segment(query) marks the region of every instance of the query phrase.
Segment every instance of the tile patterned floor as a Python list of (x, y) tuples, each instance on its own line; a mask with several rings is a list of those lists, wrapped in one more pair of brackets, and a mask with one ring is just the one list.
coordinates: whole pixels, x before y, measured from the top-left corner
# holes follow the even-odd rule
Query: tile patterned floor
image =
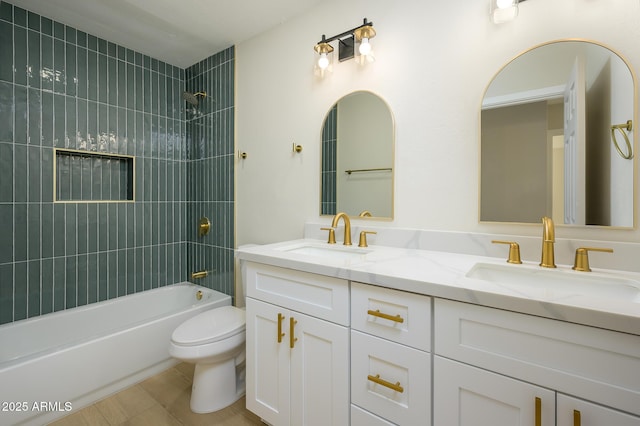
[(51, 424), (55, 426), (123, 426), (127, 425), (172, 426), (196, 426), (213, 425), (230, 426), (263, 425), (259, 418), (245, 408), (245, 398), (226, 408), (217, 412), (208, 414), (196, 414), (191, 412), (189, 405), (194, 365), (184, 363), (176, 366), (81, 410), (73, 413)]

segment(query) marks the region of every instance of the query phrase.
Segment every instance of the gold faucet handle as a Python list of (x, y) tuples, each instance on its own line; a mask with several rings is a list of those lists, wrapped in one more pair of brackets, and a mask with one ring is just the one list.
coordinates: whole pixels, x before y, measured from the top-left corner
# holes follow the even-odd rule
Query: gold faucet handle
[(590, 272), (591, 270), (589, 265), (588, 252), (591, 251), (595, 251), (613, 253), (613, 249), (607, 248), (581, 247), (576, 250), (574, 263), (573, 270), (585, 272)]
[(373, 231), (361, 231), (360, 234), (359, 242), (358, 247), (368, 247), (366, 236), (368, 234), (377, 234), (377, 232)]
[(510, 246), (508, 258), (507, 262), (514, 264), (522, 264), (519, 245), (517, 242), (509, 241), (496, 240), (492, 240), (492, 243), (501, 244), (507, 244)]
[(322, 230), (329, 231), (328, 242), (328, 244), (336, 244), (335, 233), (335, 229), (333, 228), (324, 228), (324, 227), (320, 229)]

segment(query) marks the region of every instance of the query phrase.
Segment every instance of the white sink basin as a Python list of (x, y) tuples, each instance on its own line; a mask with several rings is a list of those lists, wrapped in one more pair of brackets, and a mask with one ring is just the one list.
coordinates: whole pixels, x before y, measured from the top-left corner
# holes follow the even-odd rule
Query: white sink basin
[(366, 249), (341, 245), (335, 245), (312, 243), (302, 243), (297, 245), (278, 248), (279, 251), (310, 256), (318, 258), (333, 259), (360, 259), (372, 251)]
[(477, 263), (467, 272), (466, 277), (490, 282), (517, 290), (524, 290), (531, 289), (543, 291), (546, 296), (586, 295), (600, 298), (622, 300), (640, 303), (640, 282), (634, 280), (590, 272), (580, 272), (569, 270), (546, 269), (533, 267), (528, 267), (524, 265), (503, 265), (484, 263)]

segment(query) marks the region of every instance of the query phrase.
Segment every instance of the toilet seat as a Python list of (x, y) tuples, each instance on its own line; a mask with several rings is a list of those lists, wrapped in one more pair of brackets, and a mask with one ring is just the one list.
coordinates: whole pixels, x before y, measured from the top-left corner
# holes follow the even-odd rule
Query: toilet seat
[(225, 306), (214, 309), (204, 312), (193, 317), (183, 323), (175, 329), (170, 339), (174, 344), (184, 346), (194, 346), (217, 342), (244, 331), (246, 322), (245, 310), (237, 308), (233, 306)]

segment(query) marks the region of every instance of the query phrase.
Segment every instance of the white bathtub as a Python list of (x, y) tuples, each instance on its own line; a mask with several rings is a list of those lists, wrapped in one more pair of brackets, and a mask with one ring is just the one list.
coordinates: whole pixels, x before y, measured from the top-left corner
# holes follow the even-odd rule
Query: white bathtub
[[(0, 425), (12, 425), (16, 424), (41, 425), (68, 414), (117, 391), (153, 375), (177, 363), (168, 353), (170, 336), (175, 328), (187, 319), (205, 310), (231, 304), (231, 296), (188, 283), (181, 283), (29, 319), (0, 326)], [(195, 294), (202, 290), (203, 298), (198, 301)]]

